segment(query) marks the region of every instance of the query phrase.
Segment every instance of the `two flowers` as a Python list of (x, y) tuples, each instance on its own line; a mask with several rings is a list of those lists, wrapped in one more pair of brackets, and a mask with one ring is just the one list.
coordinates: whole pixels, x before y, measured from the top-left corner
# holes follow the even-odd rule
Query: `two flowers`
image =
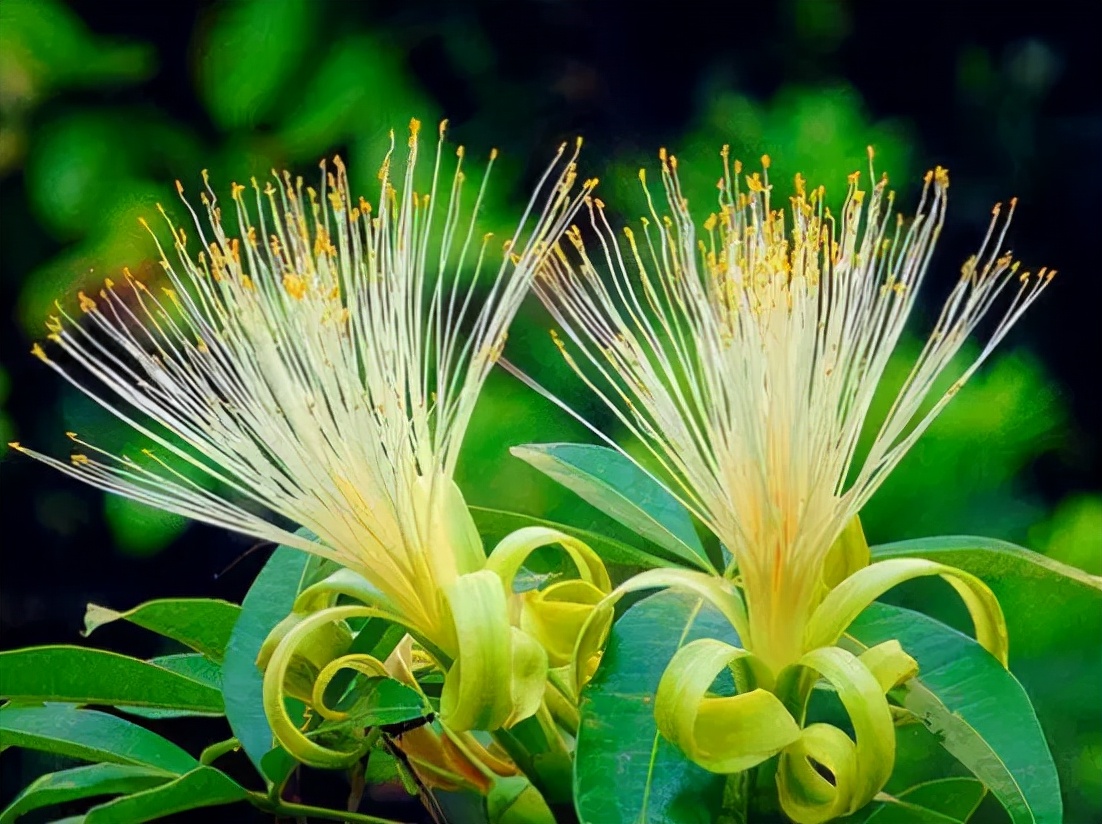
[[(355, 755), (320, 748), (286, 720), (282, 696), (295, 660), (328, 643), (310, 675), (349, 658), (348, 621), (370, 616), (392, 621), (408, 636), (386, 660), (356, 658), (353, 669), (411, 680), (417, 657), (442, 673), (440, 742), (425, 741), (424, 771), (447, 761), (459, 775), (503, 775), (526, 760), (505, 735), (486, 745), (473, 731), (500, 733), (525, 722), (539, 726), (550, 751), (569, 747), (571, 704), (599, 651), (611, 604), (626, 588), (689, 587), (729, 615), (743, 645), (687, 647), (672, 661), (655, 706), (660, 729), (698, 763), (721, 772), (739, 771), (781, 753), (778, 781), (785, 809), (796, 821), (818, 821), (855, 810), (879, 790), (891, 769), (890, 716), (882, 694), (913, 669), (898, 645), (857, 657), (835, 646), (848, 621), (889, 586), (917, 574), (947, 575), (973, 611), (980, 640), (1005, 661), (1002, 615), (982, 583), (940, 565), (870, 566), (856, 514), (901, 458), (1052, 277), (1022, 273), (1000, 249), (1006, 225), (997, 212), (980, 252), (966, 263), (928, 340), (869, 447), (859, 446), (872, 400), (912, 309), (944, 218), (948, 177), (941, 168), (929, 174), (915, 220), (895, 219), (884, 179), (863, 190), (855, 174), (838, 218), (798, 175), (788, 210), (776, 208), (767, 171), (746, 175), (724, 152), (717, 208), (697, 227), (677, 178), (677, 158), (661, 153), (659, 208), (648, 187), (651, 214), (619, 238), (565, 146), (544, 174), (514, 236), (504, 241), (480, 233), (477, 218), (486, 180), (470, 193), (461, 149), (449, 180), (441, 129), (429, 187), (415, 187), (420, 124), (412, 123), (404, 170), (387, 154), (375, 203), (354, 199), (339, 161), (316, 191), (285, 175), (264, 187), (233, 186), (231, 205), (240, 236), (226, 233), (220, 202), (209, 188), (200, 197), (206, 220), (193, 213), (199, 248), (193, 255), (185, 230), (172, 226), (174, 260), (161, 250), (167, 285), (153, 290), (131, 276), (79, 301), (86, 323), (60, 309), (48, 336), (65, 354), (60, 362), (37, 346), (35, 352), (61, 375), (153, 442), (143, 456), (113, 456), (72, 435), (81, 448), (68, 463), (17, 447), (79, 479), (177, 513), (323, 556), (342, 569), (300, 599), (301, 607), (269, 641), (266, 709), (283, 744), (305, 762), (334, 767)], [(509, 536), (487, 555), (453, 474), (480, 388), (503, 351), (509, 323), (532, 288), (561, 328), (560, 348), (581, 379), (614, 413), (666, 486), (729, 551), (729, 566), (705, 572), (645, 573), (614, 591), (601, 560), (586, 544), (535, 526)], [(556, 543), (567, 553), (579, 576), (521, 596), (512, 581), (532, 550)], [(856, 740), (826, 724), (801, 727), (812, 670), (835, 684), (854, 723)], [(934, 390), (983, 316), (1009, 290), (1008, 307), (978, 356), (941, 395)], [(739, 696), (716, 698), (711, 682), (728, 665), (738, 670)], [(258, 509), (305, 528), (313, 537), (278, 526)]]

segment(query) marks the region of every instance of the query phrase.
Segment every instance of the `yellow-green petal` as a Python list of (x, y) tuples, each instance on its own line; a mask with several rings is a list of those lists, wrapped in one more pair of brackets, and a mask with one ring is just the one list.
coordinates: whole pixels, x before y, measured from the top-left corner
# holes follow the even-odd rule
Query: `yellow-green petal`
[(606, 594), (592, 584), (581, 580), (569, 580), (558, 582), (542, 590), (524, 593), (520, 619), (520, 627), (539, 642), (545, 648), (551, 667), (561, 667), (571, 662), (576, 641), (583, 626), (596, 606)]
[(514, 578), (532, 552), (545, 546), (559, 545), (571, 559), (578, 571), (579, 579), (588, 583), (605, 593), (611, 589), (611, 583), (603, 561), (585, 542), (557, 530), (545, 527), (533, 526), (519, 529), (504, 537), (495, 547), (487, 559), (485, 566), (499, 575), (505, 584), (507, 591), (511, 592)]
[[(879, 680), (855, 655), (836, 647), (816, 649), (805, 654), (795, 666), (806, 667), (820, 674), (834, 687), (852, 724), (856, 742), (829, 725), (809, 725), (802, 733), (798, 742), (782, 753), (778, 768), (778, 785), (782, 807), (788, 815), (801, 824), (817, 824), (839, 815), (852, 813), (869, 802), (884, 787), (894, 767), (896, 742), (893, 718)], [(822, 781), (813, 777), (816, 772), (806, 760), (810, 759), (832, 771), (836, 791), (828, 794)], [(843, 738), (853, 746), (853, 758), (849, 757), (849, 749)]]
[(1006, 667), (1008, 659), (1008, 640), (1005, 619), (995, 595), (978, 577), (950, 566), (919, 558), (898, 558), (877, 562), (856, 572), (829, 592), (811, 616), (805, 636), (805, 649), (834, 645), (854, 619), (878, 597), (898, 584), (918, 577), (939, 575), (957, 591), (968, 609), (974, 623), (977, 641)]
[[(818, 824), (846, 814), (854, 807), (853, 798), (858, 772), (857, 747), (847, 734), (832, 725), (816, 723), (802, 730), (798, 740), (780, 755), (777, 774), (778, 792), (782, 807), (787, 816), (798, 824)], [(811, 762), (826, 768), (833, 777), (832, 781), (826, 779)]]
[(639, 573), (615, 589), (596, 606), (579, 633), (573, 656), (571, 685), (577, 695), (594, 670), (594, 660), (599, 654), (611, 626), (614, 604), (627, 593), (651, 589), (675, 589), (696, 595), (715, 608), (726, 618), (746, 648), (751, 647), (746, 609), (741, 594), (729, 581), (711, 574), (681, 569), (653, 569)]
[(288, 671), (295, 657), (300, 654), (300, 647), (310, 643), (311, 635), (330, 624), (363, 617), (386, 617), (375, 608), (363, 606), (347, 606), (325, 609), (304, 617), (284, 635), (272, 651), (264, 671), (263, 688), (263, 705), (266, 717), (277, 740), (296, 760), (307, 765), (325, 769), (336, 769), (346, 767), (356, 762), (363, 755), (363, 750), (343, 751), (327, 748), (308, 739), (291, 718), (286, 708), (284, 686)]
[(699, 639), (679, 649), (668, 665), (660, 681), (655, 698), (655, 718), (659, 731), (691, 760), (708, 770), (719, 773), (735, 773), (754, 767), (776, 754), (799, 737), (800, 731), (796, 722), (777, 697), (765, 689), (755, 688), (733, 696), (714, 696), (709, 694), (716, 677), (724, 670), (742, 660), (754, 667), (754, 657), (744, 650), (714, 639)]
[(490, 731), (514, 724), (534, 714), (542, 701), (548, 669), (547, 656), (540, 645), (510, 624), (506, 595), (502, 580), (489, 569), (458, 577), (446, 591), (446, 598), (457, 639), (457, 656), (446, 674), (441, 697), (441, 721), (452, 731), (484, 730)]

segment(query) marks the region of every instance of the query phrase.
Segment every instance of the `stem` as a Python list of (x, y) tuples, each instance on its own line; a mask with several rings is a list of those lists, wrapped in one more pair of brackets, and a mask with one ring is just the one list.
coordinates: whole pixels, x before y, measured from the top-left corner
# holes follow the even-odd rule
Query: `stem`
[(199, 757), (200, 765), (208, 766), (220, 757), (232, 751), (237, 750), (240, 746), (240, 741), (236, 738), (232, 737), (226, 740), (212, 744), (203, 750)]
[(329, 809), (279, 800), (274, 800), (259, 792), (249, 792), (248, 796), (251, 803), (258, 808), (266, 812), (283, 817), (314, 817), (337, 822), (348, 822), (352, 824), (405, 824), (398, 821), (354, 812)]
[(747, 824), (749, 819), (748, 812), (751, 791), (754, 785), (754, 770), (746, 770), (741, 772), (728, 775), (724, 787), (721, 811), (717, 824)]
[(546, 705), (555, 721), (572, 736), (576, 737), (580, 721), (580, 714), (574, 703), (567, 697), (559, 684), (549, 679), (550, 688), (545, 694)]

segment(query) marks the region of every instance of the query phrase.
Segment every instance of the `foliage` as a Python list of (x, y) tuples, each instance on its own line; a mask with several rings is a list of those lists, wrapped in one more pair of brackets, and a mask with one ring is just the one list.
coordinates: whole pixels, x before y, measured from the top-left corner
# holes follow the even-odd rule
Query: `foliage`
[[(284, 165), (311, 174), (318, 157), (340, 150), (364, 189), (374, 182), (372, 164), (391, 127), (456, 113), (462, 138), (485, 147), (505, 139), (502, 169), (484, 207), (490, 226), (508, 226), (536, 162), (555, 142), (526, 127), (547, 117), (531, 102), (534, 79), (494, 70), (483, 20), (448, 9), (429, 25), (384, 15), (365, 21), (332, 2), (254, 0), (209, 3), (191, 30), (179, 32), (180, 53), (161, 54), (153, 44), (104, 34), (60, 0), (6, 0), (0, 4), (0, 176), (5, 184), (5, 235), (24, 235), (2, 273), (12, 311), (0, 371), (0, 431), (7, 441), (34, 429), (106, 432), (107, 441), (126, 438), (111, 417), (68, 389), (50, 408), (21, 413), (9, 386), (41, 380), (24, 355), (56, 298), (66, 302), (126, 266), (147, 277), (157, 275), (151, 243), (136, 219), (155, 214), (158, 200), (178, 217), (168, 181), (177, 177), (194, 190), (202, 167), (223, 184)], [(937, 557), (983, 578), (1000, 598), (1010, 626), (1010, 671), (1003, 670), (968, 636), (968, 618), (941, 581), (910, 583), (864, 613), (850, 629), (852, 649), (894, 636), (920, 662), (920, 680), (890, 692), (901, 753), (884, 795), (854, 818), (869, 822), (997, 822), (1058, 821), (1061, 785), (1069, 822), (1099, 815), (1101, 722), (1091, 703), (1102, 678), (1097, 653), (1102, 614), (1096, 581), (1061, 565), (1101, 575), (1102, 497), (1045, 479), (1077, 470), (1082, 450), (1070, 393), (1038, 356), (1020, 348), (991, 359), (861, 514), (875, 557)], [(122, 613), (90, 605), (86, 629), (111, 646), (146, 649), (141, 656), (42, 642), (0, 654), (0, 750), (47, 752), (52, 771), (28, 784), (0, 815), (4, 823), (52, 806), (85, 811), (84, 822), (142, 821), (207, 804), (228, 805), (232, 821), (249, 805), (278, 816), (379, 821), (363, 813), (310, 807), (288, 793), (304, 771), (272, 740), (255, 657), (314, 572), (302, 555), (283, 549), (232, 600), (159, 598)], [(580, 426), (504, 375), (494, 375), (480, 400), (460, 479), (487, 547), (522, 525), (545, 524), (587, 542), (603, 557), (617, 583), (641, 568), (723, 568), (724, 550), (698, 537), (690, 515), (626, 469), (618, 459), (574, 461), (597, 446), (508, 448), (531, 441), (570, 442), (586, 437)], [(677, 647), (701, 634), (735, 643), (713, 610), (670, 590), (620, 607), (599, 672), (582, 692), (573, 791), (581, 821), (663, 821), (739, 821), (741, 799), (762, 810), (772, 803), (762, 791), (702, 770), (658, 733), (650, 709), (662, 674)], [(876, 169), (906, 181), (929, 135), (910, 117), (886, 116), (838, 71), (811, 83), (806, 72), (763, 85), (721, 74), (679, 96), (694, 102), (684, 125), (662, 129), (672, 151), (703, 159), (725, 141), (749, 164), (763, 153), (828, 185), (865, 164), (865, 145), (876, 148)], [(19, 514), (56, 538), (70, 516), (123, 556), (195, 557), (204, 581), (230, 558), (195, 551), (211, 540), (180, 519), (116, 497), (96, 498), (86, 507), (34, 475), (41, 506)], [(410, 695), (394, 690), (395, 716), (363, 708), (350, 727), (324, 727), (291, 697), (287, 712), (317, 741), (367, 748), (348, 777), (350, 796), (362, 791), (363, 778), (404, 799), (424, 791), (385, 742), (399, 734), (381, 728), (428, 718), (398, 703)], [(977, 46), (960, 59), (961, 94), (984, 99), (1015, 136), (999, 147), (1021, 165), (1034, 151), (1018, 115), (1044, 97), (1042, 87), (1000, 102), (994, 58)], [(640, 212), (635, 168), (657, 143), (649, 134), (635, 144), (598, 142), (585, 163), (602, 172), (604, 197), (629, 216)], [(796, 20), (793, 50), (837, 50), (851, 24), (845, 2), (781, 4)], [(556, 392), (567, 384), (539, 313), (519, 316), (508, 352)], [(484, 798), (442, 793), (431, 804), (504, 822), (523, 820), (531, 786), (499, 782), (488, 805)], [(517, 578), (517, 588), (543, 586), (573, 574), (551, 553), (535, 552)], [(449, 97), (412, 56), (433, 37), (442, 40), (447, 79), (462, 90)], [(710, 197), (716, 171), (705, 164), (683, 168), (690, 197)], [(1009, 544), (920, 538), (945, 532), (988, 534), (1036, 548), (1054, 565)], [(184, 729), (189, 737), (223, 729), (198, 759), (169, 740)], [(147, 583), (113, 599), (79, 593), (122, 608), (141, 592), (175, 595), (177, 586)], [(959, 704), (951, 686), (965, 676), (984, 686), (989, 700)], [(47, 575), (29, 602), (57, 604), (67, 591)], [(818, 689), (812, 704), (825, 717), (842, 713), (829, 689)], [(605, 431), (616, 433), (615, 422), (583, 408)], [(887, 383), (903, 379), (903, 359), (890, 365)], [(719, 679), (716, 696), (733, 696), (734, 680)], [(167, 100), (163, 89), (175, 81), (185, 102)], [(4, 458), (4, 495), (17, 476)], [(440, 684), (421, 684), (438, 709)], [(97, 563), (125, 563), (101, 552)], [(69, 550), (86, 550), (70, 532)]]

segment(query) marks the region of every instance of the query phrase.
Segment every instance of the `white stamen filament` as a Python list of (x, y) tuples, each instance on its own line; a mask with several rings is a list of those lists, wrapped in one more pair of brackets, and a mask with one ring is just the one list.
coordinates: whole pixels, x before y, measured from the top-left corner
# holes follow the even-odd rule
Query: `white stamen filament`
[[(926, 344), (866, 454), (857, 457), (858, 443), (875, 393), (910, 314), (944, 220), (948, 175), (940, 168), (927, 175), (918, 214), (907, 228), (891, 215), (893, 199), (883, 179), (864, 192), (852, 174), (840, 222), (824, 206), (822, 188), (808, 193), (799, 175), (789, 212), (771, 208), (768, 173), (745, 176), (746, 193), (739, 189), (740, 163), (732, 171), (725, 148), (718, 210), (696, 231), (678, 180), (676, 159), (662, 151), (662, 182), (670, 214), (659, 214), (640, 172), (651, 214), (642, 220), (642, 241), (628, 228), (620, 244), (599, 200), (588, 198), (591, 231), (599, 237), (600, 261), (591, 260), (577, 226), (545, 264), (534, 286), (572, 346), (553, 335), (571, 366), (658, 464), (675, 495), (733, 552), (750, 610), (752, 640), (772, 663), (788, 663), (797, 654), (805, 619), (820, 589), (823, 564), (830, 546), (955, 393), (978, 368), (1055, 273), (1018, 274), (1018, 265), (1000, 251), (1009, 219), (1001, 221), (998, 206), (980, 252), (965, 265)], [(1009, 306), (973, 361), (945, 393), (926, 408), (938, 380), (1002, 292), (1017, 279)]]
[[(457, 560), (433, 539), (474, 404), (541, 258), (569, 223), (594, 181), (574, 193), (576, 150), (568, 157), (565, 144), (546, 170), (498, 264), (491, 262), (498, 244), (474, 239), (487, 178), (465, 203), (463, 148), (443, 204), (436, 201), (444, 151), (442, 123), (429, 194), (414, 190), (419, 123), (412, 121), (405, 174), (396, 189), (391, 177), (393, 142), (380, 172), (378, 203), (353, 202), (344, 166), (336, 159), (334, 174), (323, 165), (320, 195), (285, 173), (263, 188), (254, 179), (255, 205), (245, 203), (245, 187), (234, 184), (232, 200), (241, 238), (227, 235), (219, 202), (209, 184), (201, 195), (206, 221), (188, 205), (202, 248), (193, 259), (184, 230), (173, 225), (175, 263), (157, 243), (170, 286), (159, 296), (128, 273), (123, 284), (107, 282), (97, 301), (81, 293), (84, 326), (59, 306), (48, 336), (86, 376), (34, 349), (53, 370), (152, 442), (142, 459), (114, 456), (72, 436), (82, 449), (69, 464), (14, 444), (18, 449), (80, 480), (181, 515), (322, 555), (361, 573), (411, 619), (430, 630), (440, 617), (438, 590), (457, 574)], [(309, 529), (321, 540), (317, 544), (268, 521), (264, 509)]]

